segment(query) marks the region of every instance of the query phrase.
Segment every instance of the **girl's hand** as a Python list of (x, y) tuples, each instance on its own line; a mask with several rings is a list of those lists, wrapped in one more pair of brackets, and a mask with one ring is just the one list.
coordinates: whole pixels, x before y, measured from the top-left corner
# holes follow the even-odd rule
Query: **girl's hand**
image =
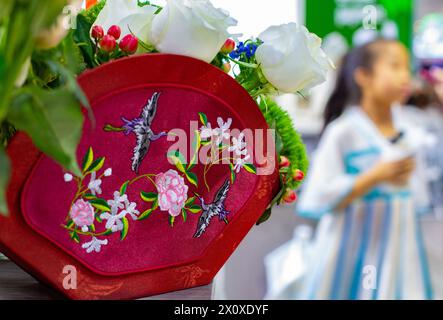
[(381, 162), (376, 165), (370, 172), (370, 174), (376, 184), (385, 183), (391, 184), (397, 186), (403, 186), (407, 184), (410, 177), (416, 166), (415, 159), (412, 157), (398, 161), (386, 162)]

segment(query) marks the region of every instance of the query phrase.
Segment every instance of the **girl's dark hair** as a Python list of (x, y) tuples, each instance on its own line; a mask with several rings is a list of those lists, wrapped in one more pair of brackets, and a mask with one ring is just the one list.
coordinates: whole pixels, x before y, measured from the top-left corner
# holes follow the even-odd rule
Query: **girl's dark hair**
[(354, 48), (351, 50), (343, 57), (341, 65), (337, 75), (336, 84), (335, 88), (328, 101), (324, 113), (324, 129), (333, 121), (342, 115), (347, 106), (360, 103), (362, 96), (362, 92), (360, 87), (355, 80), (355, 72), (360, 68), (371, 70), (379, 52), (378, 46), (382, 44), (391, 43), (393, 42), (390, 40), (379, 39), (359, 47)]

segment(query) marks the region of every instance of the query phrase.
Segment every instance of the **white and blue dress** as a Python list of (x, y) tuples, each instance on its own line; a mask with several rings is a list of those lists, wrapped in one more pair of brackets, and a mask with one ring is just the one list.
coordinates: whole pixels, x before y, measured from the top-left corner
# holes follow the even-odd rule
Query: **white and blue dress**
[[(384, 137), (359, 107), (351, 107), (326, 129), (315, 155), (297, 210), (299, 215), (320, 220), (310, 254), (309, 269), (304, 276), (295, 298), (306, 299), (432, 299), (433, 295), (429, 269), (418, 217), (429, 208), (429, 200), (427, 182), (423, 177), (423, 164), (420, 154), (420, 146), (424, 136), (423, 131), (396, 120), (396, 128), (402, 133), (394, 142)], [(355, 201), (347, 208), (341, 212), (335, 211), (337, 206), (351, 191), (358, 175), (369, 169), (381, 159), (392, 160), (411, 155), (416, 156), (418, 165), (407, 187), (400, 188), (387, 185), (379, 185), (367, 195)]]

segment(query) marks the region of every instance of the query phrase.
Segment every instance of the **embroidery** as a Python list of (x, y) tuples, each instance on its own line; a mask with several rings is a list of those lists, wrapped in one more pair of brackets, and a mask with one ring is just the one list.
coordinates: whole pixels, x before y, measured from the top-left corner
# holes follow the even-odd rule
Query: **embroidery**
[[(140, 175), (123, 183), (118, 191), (114, 191), (112, 199), (101, 198), (105, 185), (104, 180), (113, 174), (112, 167), (102, 171), (106, 159), (102, 157), (95, 160), (93, 149), (89, 148), (83, 160), (82, 177), (75, 177), (69, 173), (64, 173), (63, 178), (66, 183), (77, 182), (77, 189), (63, 227), (67, 230), (72, 240), (79, 244), (84, 240), (80, 246), (88, 253), (98, 253), (111, 242), (106, 238), (116, 233), (120, 233), (120, 240), (125, 240), (129, 232), (130, 220), (137, 221), (145, 220), (157, 210), (168, 213), (169, 223), (172, 228), (178, 216), (182, 215), (183, 223), (187, 221), (188, 214), (200, 214), (194, 238), (199, 238), (205, 233), (214, 217), (218, 215), (219, 221), (229, 224), (228, 217), (230, 213), (225, 204), (230, 188), (235, 182), (236, 175), (243, 169), (250, 173), (256, 174), (256, 166), (247, 162), (250, 158), (244, 134), (240, 133), (237, 137), (231, 137), (229, 130), (232, 124), (232, 119), (217, 118), (218, 127), (213, 129), (205, 114), (199, 113), (202, 128), (195, 132), (193, 139), (193, 153), (189, 164), (179, 150), (170, 152), (166, 155), (176, 167), (165, 172)], [(206, 147), (209, 155), (204, 167), (203, 180), (208, 191), (211, 191), (206, 177), (211, 168), (218, 163), (228, 164), (230, 175), (217, 192), (212, 202), (207, 203), (204, 198), (189, 188), (199, 186), (199, 179), (194, 170), (203, 147)], [(128, 121), (124, 127), (113, 130), (108, 126), (109, 131), (125, 131), (126, 135), (134, 132), (140, 138), (142, 133), (147, 141), (153, 141), (166, 133), (155, 136), (145, 124), (152, 124), (159, 95), (157, 92), (149, 101), (140, 118)], [(127, 189), (138, 181), (145, 181), (154, 187), (155, 192), (139, 191), (140, 199), (149, 205), (148, 209), (142, 212), (137, 209), (137, 203), (130, 200), (127, 194)], [(134, 170), (138, 171), (140, 163), (147, 154), (147, 148), (136, 148), (139, 153), (134, 153), (136, 160)]]
[(115, 127), (109, 124), (105, 126), (104, 130), (110, 132), (124, 132), (125, 135), (129, 135), (130, 133), (134, 133), (136, 137), (136, 145), (133, 152), (132, 163), (132, 170), (138, 174), (140, 166), (149, 151), (151, 142), (153, 142), (167, 135), (167, 133), (163, 132), (156, 134), (152, 131), (151, 126), (156, 114), (158, 106), (158, 101), (160, 97), (161, 93), (155, 92), (144, 107), (140, 116), (132, 120), (128, 120), (124, 117), (121, 118), (124, 123), (123, 127)]

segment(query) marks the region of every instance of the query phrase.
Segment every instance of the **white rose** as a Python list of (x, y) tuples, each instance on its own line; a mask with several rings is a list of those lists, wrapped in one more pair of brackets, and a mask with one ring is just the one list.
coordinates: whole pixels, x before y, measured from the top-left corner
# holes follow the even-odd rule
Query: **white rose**
[(307, 30), (305, 26), (298, 26), (295, 22), (278, 26), (272, 26), (259, 35), (259, 39), (264, 43), (256, 50), (256, 58), (262, 69), (264, 75), (269, 82), (280, 91), (286, 93), (293, 93), (310, 89), (322, 83), (326, 80), (326, 74), (334, 65), (321, 48), (321, 39)]
[(137, 38), (144, 42), (148, 42), (152, 21), (158, 8), (150, 5), (142, 6), (138, 6), (138, 0), (107, 0), (105, 5), (99, 14), (93, 26), (97, 25), (102, 27), (106, 33), (109, 28), (113, 25), (118, 25), (122, 31), (121, 39), (126, 35), (133, 33)]
[(211, 62), (220, 50), (224, 43), (231, 34), (226, 30), (232, 26), (236, 25), (237, 21), (231, 18), (228, 13), (220, 9), (216, 9), (208, 0), (168, 0), (167, 4), (159, 14), (154, 19), (152, 24), (151, 43), (155, 46), (157, 50), (163, 53), (179, 54), (196, 58), (207, 62)]

